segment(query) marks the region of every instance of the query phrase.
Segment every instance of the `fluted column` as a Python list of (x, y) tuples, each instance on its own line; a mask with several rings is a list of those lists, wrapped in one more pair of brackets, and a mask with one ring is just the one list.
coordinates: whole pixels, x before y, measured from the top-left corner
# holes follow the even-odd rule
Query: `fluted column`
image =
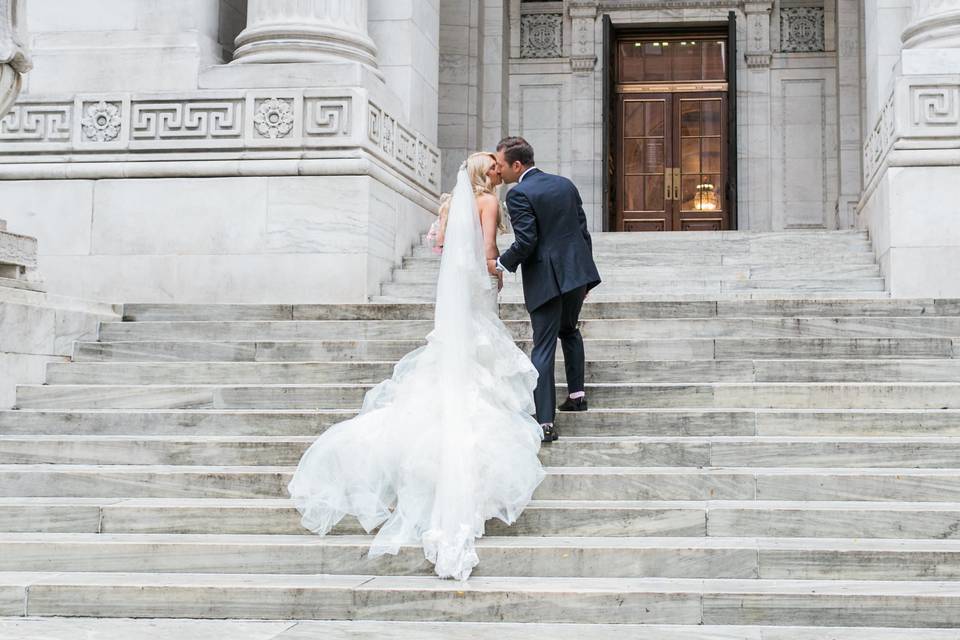
[(358, 62), (377, 69), (376, 46), (367, 34), (367, 0), (249, 0), (247, 27), (236, 39), (235, 63)]
[(946, 49), (960, 47), (960, 3), (956, 0), (913, 0), (911, 21), (902, 34), (905, 49), (927, 48)]
[(19, 15), (18, 10), (18, 0), (0, 0), (0, 118), (2, 118), (18, 96), (22, 83), (22, 74), (27, 72), (31, 68), (31, 64), (24, 48), (17, 37), (16, 30)]

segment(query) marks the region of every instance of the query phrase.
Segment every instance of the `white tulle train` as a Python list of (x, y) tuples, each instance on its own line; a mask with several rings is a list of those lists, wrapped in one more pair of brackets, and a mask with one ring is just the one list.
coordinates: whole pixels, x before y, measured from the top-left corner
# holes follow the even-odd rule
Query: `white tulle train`
[(511, 525), (527, 505), (545, 474), (538, 459), (542, 430), (531, 416), (537, 373), (499, 318), (486, 271), (475, 199), (465, 172), (461, 170), (450, 210), (438, 284), (434, 329), (423, 347), (408, 354), (396, 366), (392, 377), (368, 391), (359, 416), (328, 429), (305, 453), (288, 488), (305, 527), (318, 534), (326, 534), (346, 515), (354, 515), (369, 533), (379, 527), (370, 549), (371, 556), (398, 552), (402, 545), (420, 545), (439, 576), (465, 580), (478, 562), (474, 540), (484, 534), (485, 521), (495, 517)]

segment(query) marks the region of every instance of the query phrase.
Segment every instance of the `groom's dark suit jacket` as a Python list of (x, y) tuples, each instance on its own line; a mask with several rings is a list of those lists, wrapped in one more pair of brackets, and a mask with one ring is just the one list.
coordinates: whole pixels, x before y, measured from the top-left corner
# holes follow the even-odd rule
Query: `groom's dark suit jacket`
[(579, 192), (570, 180), (533, 168), (524, 175), (521, 180), (508, 194), (507, 203), (516, 241), (500, 257), (501, 266), (513, 273), (522, 265), (524, 298), (528, 311), (533, 311), (552, 299), (585, 286), (589, 290), (602, 282), (592, 255), (592, 242)]

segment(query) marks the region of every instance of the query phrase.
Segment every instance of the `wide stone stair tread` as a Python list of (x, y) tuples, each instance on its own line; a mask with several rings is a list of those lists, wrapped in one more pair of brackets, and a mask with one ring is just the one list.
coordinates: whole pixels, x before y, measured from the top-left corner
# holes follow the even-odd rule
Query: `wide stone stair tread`
[[(796, 316), (791, 318), (775, 317), (731, 317), (583, 319), (581, 329), (584, 339), (689, 338), (769, 338), (806, 337), (810, 338), (873, 337), (930, 337), (953, 338), (960, 336), (960, 316), (906, 317)], [(99, 338), (104, 341), (231, 341), (382, 340), (421, 340), (434, 329), (432, 320), (398, 320), (380, 321), (359, 320), (355, 321), (166, 321), (123, 323), (102, 323)], [(529, 321), (507, 319), (504, 323), (516, 339), (531, 339)]]
[[(897, 359), (960, 358), (960, 338), (882, 338), (792, 338), (585, 339), (585, 350), (590, 361), (610, 361), (615, 359), (654, 360), (676, 359), (690, 361), (732, 358), (773, 359), (796, 358), (853, 359), (886, 358)], [(156, 363), (160, 362), (271, 363), (393, 361), (426, 343), (422, 339), (362, 341), (358, 340), (197, 342), (193, 341), (145, 341), (75, 342), (73, 363)], [(527, 352), (532, 348), (532, 340), (516, 340), (517, 346)]]
[[(556, 420), (566, 435), (650, 436), (765, 435), (770, 436), (839, 435), (890, 436), (937, 435), (960, 435), (960, 410), (952, 409), (725, 409), (675, 408), (591, 409), (588, 413), (559, 413)], [(65, 434), (88, 435), (292, 435), (317, 435), (327, 427), (356, 415), (356, 410), (308, 410), (274, 409), (254, 410), (126, 409), (48, 410), (22, 409), (15, 411), (0, 411), (0, 432), (11, 435), (52, 435)]]
[[(662, 536), (698, 536), (811, 538), (816, 537), (915, 539), (960, 539), (960, 502), (910, 502), (731, 500), (599, 500), (583, 501), (556, 499), (532, 501), (515, 525), (508, 527), (496, 520), (489, 522), (487, 534), (502, 536), (605, 536), (609, 537)], [(114, 498), (24, 497), (0, 499), (0, 524), (4, 531), (30, 533), (171, 533), (263, 535), (270, 534), (312, 536), (300, 525), (300, 517), (289, 498)], [(347, 518), (332, 533), (337, 535), (364, 534), (356, 519)]]
[(23, 615), (213, 618), (236, 617), (271, 619), (365, 619), (427, 621), (723, 624), (918, 626), (912, 620), (929, 628), (956, 626), (960, 621), (960, 583), (935, 581), (890, 581), (625, 578), (476, 577), (466, 584), (428, 577), (260, 574), (64, 573), (0, 572), (0, 614)]
[[(588, 383), (585, 388), (595, 408), (675, 407), (692, 408), (856, 408), (868, 404), (877, 408), (960, 409), (960, 383), (952, 382), (752, 382), (648, 383)], [(17, 394), (17, 407), (40, 409), (89, 408), (130, 408), (259, 409), (272, 408), (303, 409), (319, 408), (359, 409), (365, 394), (373, 384), (254, 384), (136, 385), (77, 385), (20, 385)], [(558, 399), (566, 395), (565, 386), (557, 385)]]
[[(614, 302), (598, 303), (589, 298), (584, 305), (580, 318), (617, 317), (681, 317), (814, 316), (840, 316), (844, 315), (914, 317), (923, 316), (960, 315), (960, 301), (944, 299), (883, 299), (869, 300), (844, 298), (824, 300), (809, 297), (795, 300), (730, 301), (711, 299), (688, 301), (671, 301), (659, 299), (642, 302)], [(433, 320), (434, 307), (432, 303), (357, 304), (308, 304), (286, 305), (258, 304), (205, 304), (137, 303), (123, 305), (123, 319), (128, 322), (159, 321), (302, 320), (415, 319)], [(501, 313), (509, 319), (526, 319), (528, 314), (521, 303), (501, 304)]]
[[(960, 578), (960, 540), (696, 537), (485, 537), (476, 544), (481, 563), (473, 575), (507, 577), (533, 574), (545, 577), (634, 577), (748, 579), (820, 579), (824, 578), (922, 581)], [(397, 554), (374, 560), (364, 556), (372, 540), (370, 536), (339, 536), (191, 534), (46, 534), (0, 533), (0, 571), (245, 573), (260, 574), (354, 574), (374, 571), (379, 575), (432, 575), (432, 569), (419, 546), (403, 545)]]
[(893, 628), (810, 627), (645, 625), (584, 625), (576, 624), (424, 622), (192, 620), (160, 619), (0, 618), (0, 636), (24, 640), (75, 640), (80, 633), (92, 638), (167, 640), (208, 638), (238, 640), (427, 640), (599, 640), (718, 640), (874, 640), (956, 640), (955, 631), (945, 629)]
[[(934, 469), (862, 467), (774, 467), (546, 467), (546, 477), (533, 496), (538, 499), (610, 500), (663, 500), (756, 499), (773, 500), (960, 501), (960, 469)], [(21, 465), (0, 465), (0, 496), (11, 497), (97, 496), (106, 497), (216, 497), (225, 498), (284, 497), (295, 466), (103, 465)]]
[[(951, 468), (960, 467), (960, 438), (926, 437), (802, 437), (724, 436), (702, 437), (582, 436), (568, 437), (541, 450), (540, 457), (544, 464), (558, 467), (591, 465), (598, 467), (627, 465), (693, 467), (756, 466), (809, 467), (870, 467)], [(190, 436), (0, 435), (0, 464), (105, 465), (201, 465), (272, 466), (295, 465), (316, 437), (312, 436)]]
[[(960, 358), (918, 359), (845, 359), (829, 358), (807, 359), (733, 359), (687, 360), (658, 359), (586, 360), (585, 376), (586, 383), (639, 382), (690, 383), (709, 381), (727, 382), (960, 382)], [(274, 384), (294, 380), (302, 384), (375, 383), (390, 377), (397, 361), (354, 360), (325, 362), (245, 363), (241, 362), (123, 363), (52, 363), (47, 365), (47, 384), (115, 385), (120, 384), (160, 384), (168, 380), (176, 380), (181, 384)], [(557, 363), (558, 383), (565, 379), (562, 362)]]

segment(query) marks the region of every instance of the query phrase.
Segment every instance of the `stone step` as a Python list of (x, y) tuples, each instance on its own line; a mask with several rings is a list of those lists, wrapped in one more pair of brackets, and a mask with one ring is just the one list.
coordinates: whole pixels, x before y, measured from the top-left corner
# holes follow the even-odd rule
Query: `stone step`
[[(826, 260), (818, 260), (816, 256), (795, 253), (762, 255), (741, 254), (731, 255), (709, 250), (702, 253), (683, 252), (657, 253), (646, 251), (638, 253), (612, 252), (598, 253), (594, 258), (601, 275), (612, 269), (677, 268), (688, 268), (781, 269), (797, 277), (809, 271), (823, 267), (825, 263), (855, 267), (874, 267), (877, 263), (873, 251), (835, 252), (826, 256)], [(404, 269), (430, 268), (439, 269), (441, 257), (429, 250), (416, 249), (399, 264)]]
[[(794, 290), (765, 290), (730, 292), (719, 294), (687, 293), (663, 293), (651, 294), (610, 291), (591, 292), (589, 300), (598, 303), (619, 303), (662, 302), (666, 301), (725, 302), (782, 300), (808, 300), (814, 298), (822, 300), (842, 299), (879, 300), (886, 300), (890, 297), (887, 291), (867, 291), (841, 290), (831, 289), (798, 292)], [(370, 302), (376, 304), (432, 304), (435, 300), (435, 296), (418, 294), (409, 296), (390, 296), (378, 295), (370, 296)], [(499, 303), (514, 305), (523, 304), (523, 295), (518, 289), (516, 293), (511, 292), (501, 293), (499, 297)]]
[(216, 618), (442, 621), (705, 625), (716, 624), (915, 627), (938, 628), (960, 626), (960, 583), (945, 581), (851, 581), (742, 579), (478, 577), (468, 584), (420, 576), (372, 576), (209, 574), (43, 573), (15, 572), (0, 574), (3, 615), (110, 617), (136, 618), (151, 617)]
[[(872, 245), (868, 242), (852, 241), (840, 243), (824, 243), (820, 246), (809, 246), (789, 244), (757, 244), (752, 246), (748, 244), (731, 245), (723, 243), (689, 243), (641, 244), (633, 245), (604, 242), (595, 243), (593, 247), (593, 256), (600, 262), (616, 260), (622, 256), (646, 255), (651, 256), (709, 256), (720, 258), (725, 264), (729, 264), (728, 260), (733, 259), (756, 264), (781, 262), (785, 260), (802, 262), (809, 261), (815, 256), (823, 256), (831, 262), (842, 262), (848, 255), (870, 255), (875, 262)], [(417, 245), (407, 255), (424, 258), (437, 258), (438, 255), (431, 246)], [(502, 254), (510, 245), (504, 242), (497, 242)]]
[[(643, 408), (609, 410), (593, 409), (585, 413), (558, 413), (557, 422), (565, 436), (603, 437), (618, 436), (636, 437), (777, 436), (821, 436), (936, 437), (960, 435), (960, 410), (915, 410), (707, 409)], [(169, 410), (104, 410), (70, 411), (19, 410), (0, 412), (0, 432), (9, 435), (35, 435), (238, 436), (316, 436), (330, 426), (354, 416), (356, 411), (316, 410), (213, 411)]]
[[(583, 306), (581, 318), (588, 319), (732, 317), (769, 316), (831, 317), (854, 316), (883, 317), (960, 316), (960, 300), (940, 299), (857, 299), (723, 300), (613, 302), (600, 303), (593, 301), (591, 296)], [(123, 319), (128, 322), (145, 321), (246, 321), (297, 320), (433, 320), (435, 307), (431, 304), (357, 304), (335, 305), (205, 304), (128, 304), (123, 306)], [(499, 308), (503, 319), (529, 320), (528, 313), (521, 303), (506, 303)]]
[[(555, 467), (624, 467), (628, 466), (677, 467), (760, 467), (933, 468), (960, 469), (960, 438), (907, 437), (887, 438), (738, 436), (694, 437), (607, 436), (603, 437), (570, 436), (540, 450), (540, 458), (544, 465)], [(311, 436), (167, 436), (1, 435), (0, 440), (0, 464), (137, 465), (156, 465), (295, 466), (315, 438)]]
[[(648, 536), (709, 536), (732, 537), (911, 539), (960, 540), (960, 502), (902, 502), (728, 500), (686, 501), (602, 501), (534, 500), (511, 527), (494, 518), (485, 524), (489, 536), (594, 536), (617, 537)], [(300, 516), (288, 499), (142, 498), (0, 498), (0, 531), (26, 533), (90, 533), (296, 535), (312, 536), (300, 525)], [(336, 535), (357, 535), (365, 533), (356, 519), (347, 517), (332, 531)]]
[[(665, 279), (685, 282), (692, 281), (788, 280), (801, 276), (805, 279), (820, 280), (844, 280), (856, 278), (871, 278), (880, 277), (880, 267), (874, 264), (852, 265), (823, 266), (800, 269), (794, 265), (779, 267), (768, 267), (764, 266), (750, 267), (727, 266), (723, 267), (680, 266), (672, 267), (646, 267), (642, 269), (620, 266), (603, 268), (601, 272), (604, 284), (610, 286), (634, 282), (640, 276), (647, 281)], [(392, 281), (396, 283), (423, 284), (436, 284), (439, 272), (439, 263), (427, 267), (409, 268), (394, 270)], [(508, 283), (512, 276), (506, 276)]]
[[(770, 468), (748, 467), (705, 468), (653, 467), (551, 467), (534, 497), (543, 500), (828, 500), (956, 502), (960, 499), (960, 469), (852, 468)], [(295, 467), (237, 466), (91, 465), (0, 465), (0, 497), (274, 498), (283, 497)]]
[[(477, 546), (480, 562), (472, 576), (522, 577), (526, 576), (588, 578), (662, 578), (934, 581), (960, 580), (960, 540), (888, 540), (732, 538), (728, 537), (640, 537), (618, 538), (576, 537), (482, 537)], [(295, 574), (426, 576), (433, 575), (433, 565), (426, 561), (420, 546), (402, 546), (398, 554), (371, 559), (366, 556), (372, 536), (121, 534), (32, 534), (0, 533), (0, 572), (82, 572), (234, 574)]]
[[(585, 351), (589, 358), (597, 360), (701, 360), (742, 358), (763, 359), (798, 358), (846, 358), (941, 359), (960, 358), (960, 338), (694, 338), (684, 339), (585, 340)], [(223, 363), (280, 362), (339, 362), (396, 360), (426, 343), (420, 340), (235, 342), (204, 342), (182, 341), (76, 342), (72, 359), (75, 363), (166, 362), (219, 362)], [(518, 340), (516, 345), (529, 354), (532, 344), (530, 340)]]
[[(716, 382), (960, 382), (960, 359), (823, 359), (712, 360), (586, 360), (585, 377), (587, 383), (650, 382), (671, 383)], [(373, 384), (391, 377), (395, 362), (357, 362), (197, 362), (171, 363), (155, 362), (51, 363), (47, 365), (46, 383), (50, 385), (153, 385), (175, 380), (181, 385), (208, 384), (282, 384), (293, 382), (300, 384)], [(556, 365), (558, 382), (565, 379), (563, 362)]]
[[(595, 261), (601, 273), (611, 268), (680, 267), (730, 267), (747, 268), (752, 267), (786, 268), (795, 267), (794, 275), (804, 274), (806, 270), (821, 267), (827, 262), (838, 265), (876, 265), (876, 258), (872, 250), (862, 247), (852, 251), (828, 251), (828, 260), (818, 260), (818, 255), (805, 252), (791, 252), (788, 247), (783, 254), (772, 253), (726, 253), (708, 248), (700, 252), (692, 251), (660, 251), (644, 248), (628, 251), (595, 251)], [(402, 259), (402, 268), (413, 268), (427, 266), (439, 267), (440, 256), (429, 249), (417, 248)]]
[[(717, 231), (647, 232), (605, 232), (592, 234), (594, 244), (605, 242), (632, 245), (651, 243), (682, 243), (723, 242), (731, 245), (747, 243), (769, 243), (777, 245), (788, 245), (792, 243), (806, 243), (818, 244), (827, 241), (861, 240), (866, 242), (869, 237), (867, 231), (854, 229), (835, 230), (819, 229), (796, 229), (783, 231), (733, 230)], [(515, 237), (511, 232), (498, 235), (498, 240), (509, 245)], [(421, 234), (421, 240), (425, 240), (428, 234)]]
[[(648, 383), (586, 384), (586, 391), (594, 408), (790, 408), (853, 409), (867, 407), (878, 409), (960, 409), (960, 383), (914, 382), (884, 383), (833, 383)], [(365, 394), (373, 385), (233, 385), (19, 385), (17, 391), (17, 406), (22, 409), (318, 409), (359, 409)], [(562, 401), (566, 396), (566, 387), (557, 386), (557, 396)]]
[[(881, 292), (885, 290), (884, 278), (878, 277), (851, 277), (832, 279), (791, 279), (769, 280), (750, 279), (740, 280), (649, 280), (633, 279), (604, 284), (598, 291), (608, 295), (648, 295), (685, 293), (703, 295), (723, 295), (727, 293), (749, 292), (770, 290), (777, 291), (808, 292), (831, 291), (840, 292)], [(386, 282), (381, 285), (381, 295), (397, 297), (414, 296), (436, 296), (435, 284), (414, 284)], [(502, 295), (507, 296), (522, 292), (521, 279), (510, 276), (505, 279)]]
[[(655, 318), (582, 320), (580, 326), (584, 339), (596, 339), (773, 338), (939, 337), (944, 338), (960, 337), (960, 317), (833, 317)], [(170, 321), (114, 323), (101, 323), (99, 338), (104, 341), (292, 341), (317, 340), (422, 340), (434, 328), (431, 320), (395, 321), (364, 320), (360, 321), (215, 321), (204, 322)], [(508, 320), (504, 323), (516, 339), (530, 339), (533, 333), (528, 320)]]
[(265, 621), (80, 618), (0, 618), (0, 636), (26, 640), (75, 640), (80, 633), (83, 638), (173, 640), (208, 638), (240, 640), (303, 640), (310, 637), (328, 640), (450, 640), (454, 639), (489, 640), (621, 640), (625, 637), (635, 640), (825, 640), (952, 640), (956, 640), (956, 631), (948, 629), (904, 629), (869, 627), (788, 627), (716, 625), (607, 625), (516, 623), (498, 623), (335, 621)]

